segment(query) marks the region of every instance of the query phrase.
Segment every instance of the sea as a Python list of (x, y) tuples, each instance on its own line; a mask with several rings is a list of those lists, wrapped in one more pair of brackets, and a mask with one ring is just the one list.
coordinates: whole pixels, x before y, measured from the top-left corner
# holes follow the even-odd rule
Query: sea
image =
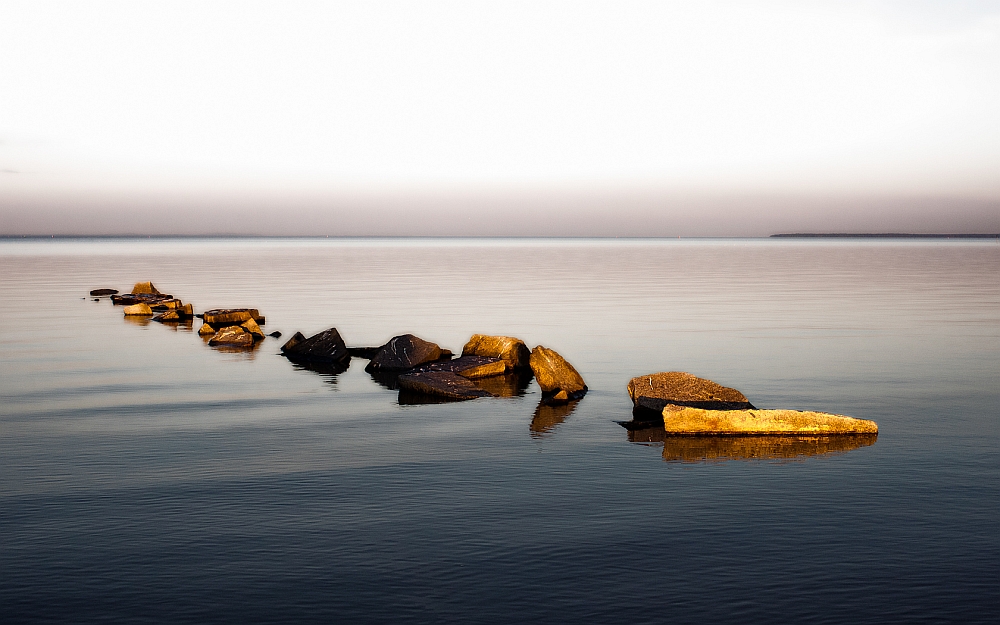
[[(1000, 243), (996, 240), (720, 239), (11, 238), (0, 240), (0, 622), (34, 623), (998, 623), (1000, 615)], [(301, 367), (280, 356), (280, 345), (297, 330), (308, 336), (335, 326), (349, 346), (375, 346), (408, 332), (457, 352), (474, 333), (509, 335), (556, 350), (580, 371), (590, 391), (566, 406), (543, 406), (536, 381), (516, 382), (497, 397), (448, 404), (405, 400), (391, 381), (368, 374), (360, 357), (344, 368)], [(872, 438), (681, 439), (623, 428), (633, 411), (626, 387), (633, 376), (680, 370), (738, 389), (758, 407), (824, 411), (876, 421), (880, 432)], [(197, 333), (200, 322), (172, 325), (128, 318), (106, 298), (89, 297), (91, 288), (120, 289), (145, 280), (200, 310), (251, 306), (265, 316), (264, 332), (282, 332), (245, 351), (212, 348)]]

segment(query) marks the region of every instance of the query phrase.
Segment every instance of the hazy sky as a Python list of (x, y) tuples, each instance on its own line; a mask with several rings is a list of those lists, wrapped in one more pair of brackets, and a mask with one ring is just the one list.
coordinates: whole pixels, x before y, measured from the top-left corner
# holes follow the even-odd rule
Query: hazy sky
[(0, 0), (0, 234), (41, 233), (476, 234), (757, 235), (789, 230), (1000, 231), (1000, 1), (790, 2), (543, 2), (12, 2)]

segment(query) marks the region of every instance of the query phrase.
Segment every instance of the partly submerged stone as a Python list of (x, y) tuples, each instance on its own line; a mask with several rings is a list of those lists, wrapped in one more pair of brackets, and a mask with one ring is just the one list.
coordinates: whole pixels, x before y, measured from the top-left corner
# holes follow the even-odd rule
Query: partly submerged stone
[(176, 310), (169, 310), (156, 316), (151, 320), (163, 323), (174, 322), (178, 322), (182, 321), (182, 317), (178, 313)]
[(210, 339), (208, 344), (211, 346), (252, 347), (254, 343), (253, 336), (248, 332), (239, 326), (228, 326), (221, 329)]
[(280, 338), (283, 334), (279, 331), (274, 331), (267, 335), (273, 338)]
[(350, 357), (345, 344), (337, 329), (331, 328), (307, 338), (297, 331), (281, 348), (282, 354), (291, 360), (300, 362), (333, 363), (344, 361)]
[(194, 314), (192, 304), (188, 303), (177, 309), (177, 313), (182, 317), (187, 318), (193, 318)]
[(138, 303), (132, 305), (126, 306), (123, 310), (125, 316), (152, 316), (153, 314), (152, 310), (148, 304), (144, 303)]
[(254, 337), (254, 340), (264, 340), (265, 335), (257, 323), (252, 318), (239, 325)]
[(117, 289), (102, 288), (98, 289), (90, 290), (90, 296), (97, 297), (116, 295), (120, 292)]
[(172, 310), (181, 308), (183, 304), (181, 300), (174, 298), (170, 298), (157, 301), (151, 304), (151, 308), (155, 310)]
[(217, 330), (207, 323), (203, 323), (199, 329), (198, 334), (202, 336), (213, 336), (216, 334)]
[(708, 435), (835, 434), (877, 434), (879, 428), (875, 422), (841, 415), (807, 411), (785, 410), (712, 410), (667, 404), (663, 409), (664, 431), (671, 434)]
[(398, 378), (398, 387), (403, 391), (454, 400), (466, 400), (484, 397), (492, 397), (493, 395), (477, 386), (469, 379), (450, 371), (426, 371), (402, 374)]
[(398, 371), (410, 369), (419, 365), (436, 360), (442, 357), (442, 350), (437, 344), (426, 341), (411, 334), (407, 334), (394, 337), (379, 349), (377, 353), (373, 356), (366, 370)]
[(139, 303), (145, 303), (151, 306), (162, 301), (172, 299), (172, 296), (168, 294), (129, 294), (111, 295), (111, 300), (114, 305), (131, 305)]
[(148, 282), (140, 282), (135, 284), (131, 292), (133, 294), (151, 294), (156, 295), (161, 294), (151, 282), (147, 281)]
[(238, 308), (234, 309), (214, 309), (203, 312), (203, 320), (207, 323), (219, 327), (234, 325), (239, 325), (248, 320), (253, 319), (259, 326), (265, 323), (264, 317), (260, 315), (257, 309), (243, 308)]
[(505, 361), (511, 369), (530, 367), (530, 351), (522, 340), (512, 337), (475, 334), (469, 340), (463, 348), (462, 356), (481, 356), (495, 358)]
[(415, 368), (413, 372), (442, 371), (448, 371), (469, 379), (477, 379), (503, 375), (507, 370), (507, 363), (501, 359), (478, 356), (463, 356), (457, 359), (428, 363)]
[(581, 397), (587, 392), (587, 387), (582, 377), (570, 363), (553, 350), (537, 345), (530, 354), (530, 367), (543, 392), (543, 396), (554, 401), (566, 401)]
[(634, 405), (636, 417), (646, 416), (658, 419), (667, 404), (715, 410), (728, 410), (753, 409), (754, 407), (740, 391), (720, 385), (710, 380), (700, 378), (688, 373), (675, 371), (650, 374), (633, 378), (628, 384), (628, 391)]

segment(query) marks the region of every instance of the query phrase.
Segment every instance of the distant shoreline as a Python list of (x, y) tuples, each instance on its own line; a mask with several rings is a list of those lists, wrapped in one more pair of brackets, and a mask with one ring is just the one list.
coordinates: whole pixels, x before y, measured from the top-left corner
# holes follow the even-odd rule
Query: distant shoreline
[(964, 239), (979, 239), (1000, 238), (1000, 234), (972, 234), (968, 233), (936, 234), (894, 233), (782, 233), (780, 234), (773, 234), (768, 238), (906, 238), (929, 239), (949, 239), (953, 238)]

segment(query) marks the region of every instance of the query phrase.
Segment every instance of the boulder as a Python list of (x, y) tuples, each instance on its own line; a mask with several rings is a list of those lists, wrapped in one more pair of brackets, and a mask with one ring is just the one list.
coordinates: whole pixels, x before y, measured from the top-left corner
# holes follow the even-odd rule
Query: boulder
[(839, 415), (818, 412), (787, 410), (710, 410), (669, 404), (663, 408), (664, 430), (669, 434), (704, 435), (766, 435), (777, 434), (784, 435), (799, 434), (803, 435), (858, 434), (877, 434), (878, 428), (876, 422)]
[(448, 371), (469, 379), (477, 379), (503, 375), (507, 370), (507, 363), (501, 359), (478, 356), (463, 356), (458, 359), (427, 363), (414, 369), (413, 372)]
[(181, 300), (172, 298), (157, 301), (151, 304), (151, 308), (155, 310), (172, 310), (181, 308), (183, 304)]
[(151, 320), (163, 323), (172, 322), (179, 322), (183, 320), (176, 310), (169, 310), (156, 316)]
[(253, 336), (255, 341), (264, 340), (265, 335), (257, 323), (252, 318), (239, 325)]
[(490, 393), (477, 387), (472, 381), (453, 372), (447, 371), (426, 371), (424, 372), (414, 372), (403, 374), (398, 377), (398, 385), (400, 390), (453, 400), (466, 400), (484, 397), (493, 397)]
[(153, 312), (149, 305), (145, 303), (139, 303), (127, 306), (123, 310), (125, 316), (152, 316)]
[(217, 330), (210, 325), (203, 323), (198, 332), (199, 336), (213, 336), (216, 334)]
[(116, 295), (120, 292), (116, 289), (100, 288), (102, 289), (95, 289), (90, 291), (90, 296), (97, 297)]
[(462, 356), (483, 356), (503, 360), (508, 364), (510, 369), (526, 368), (530, 366), (530, 351), (522, 340), (511, 337), (474, 334), (462, 349)]
[(194, 316), (192, 304), (188, 303), (177, 309), (176, 308), (177, 312), (181, 317), (190, 319)]
[(260, 315), (257, 309), (241, 308), (237, 309), (214, 309), (203, 312), (203, 321), (218, 327), (234, 325), (239, 325), (248, 320), (252, 319), (259, 325), (264, 325), (265, 321), (263, 316)]
[(588, 391), (583, 379), (573, 366), (553, 350), (540, 346), (536, 346), (530, 355), (530, 367), (543, 393), (543, 397), (559, 402), (582, 397)]
[(350, 357), (344, 342), (336, 328), (331, 328), (308, 338), (298, 332), (281, 347), (282, 354), (292, 361), (322, 363), (335, 363), (344, 361)]
[(156, 295), (161, 294), (151, 282), (147, 281), (147, 282), (136, 283), (133, 288), (131, 294), (151, 294)]
[(634, 414), (638, 420), (643, 417), (658, 420), (667, 404), (715, 410), (729, 410), (754, 409), (754, 407), (740, 391), (722, 386), (710, 380), (700, 378), (686, 372), (661, 372), (633, 378), (628, 384), (628, 391), (635, 408)]
[(438, 345), (424, 340), (411, 334), (407, 334), (394, 337), (384, 345), (378, 351), (372, 358), (366, 370), (396, 371), (407, 370), (422, 364), (440, 359), (442, 355), (442, 350)]
[(252, 347), (254, 343), (253, 336), (248, 332), (239, 326), (228, 326), (221, 329), (210, 339), (208, 345), (213, 346), (248, 347)]

